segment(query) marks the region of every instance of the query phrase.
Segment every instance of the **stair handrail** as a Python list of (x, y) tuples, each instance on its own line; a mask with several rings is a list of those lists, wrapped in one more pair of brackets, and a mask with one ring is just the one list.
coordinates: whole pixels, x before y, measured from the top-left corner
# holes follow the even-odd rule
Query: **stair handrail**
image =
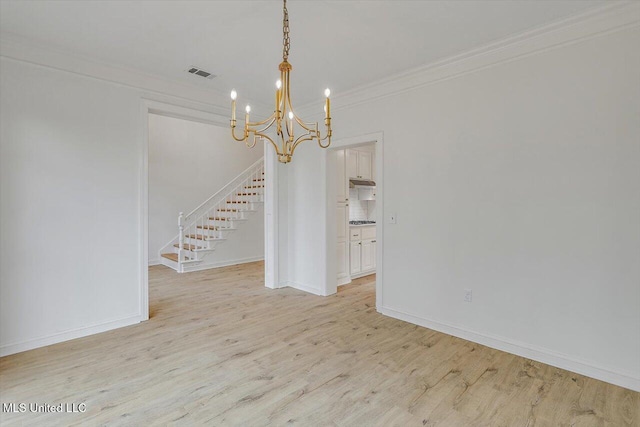
[[(190, 230), (196, 224), (202, 214), (190, 221), (190, 218), (199, 211), (204, 210), (205, 215), (207, 211), (207, 206), (216, 205), (211, 202), (218, 198), (226, 199), (234, 190), (241, 186), (243, 181), (252, 178), (257, 171), (263, 167), (264, 157), (263, 156), (227, 183), (219, 190), (185, 216), (182, 211), (178, 215), (178, 235), (173, 238), (158, 251), (162, 253), (165, 249), (171, 247), (177, 240), (178, 246), (178, 264), (181, 264), (184, 245), (184, 229)], [(231, 193), (228, 189), (232, 189)], [(219, 199), (216, 203), (220, 203)]]
[(184, 217), (185, 221), (186, 220), (209, 203), (212, 200), (235, 182), (240, 179), (245, 175), (248, 174), (250, 175), (253, 169), (257, 167), (264, 162), (264, 157), (263, 156), (230, 181), (217, 192), (215, 193)]

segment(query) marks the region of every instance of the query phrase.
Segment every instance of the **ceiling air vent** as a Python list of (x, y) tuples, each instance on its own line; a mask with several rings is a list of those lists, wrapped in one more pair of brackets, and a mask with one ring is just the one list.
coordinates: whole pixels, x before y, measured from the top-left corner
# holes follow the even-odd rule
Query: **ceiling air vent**
[(199, 68), (191, 66), (187, 71), (192, 74), (209, 79), (213, 79), (216, 76), (209, 72), (203, 70)]

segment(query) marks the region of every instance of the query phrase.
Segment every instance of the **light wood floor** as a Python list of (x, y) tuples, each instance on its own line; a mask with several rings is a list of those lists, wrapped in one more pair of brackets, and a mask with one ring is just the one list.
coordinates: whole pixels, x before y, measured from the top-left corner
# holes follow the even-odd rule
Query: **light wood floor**
[(640, 394), (377, 314), (375, 309), (374, 276), (358, 279), (331, 297), (316, 297), (293, 289), (269, 290), (263, 287), (263, 263), (250, 264), (181, 275), (161, 266), (150, 268), (151, 319), (145, 323), (0, 359), (1, 402), (87, 403), (85, 414), (1, 414), (1, 425), (112, 425), (135, 426), (157, 425), (258, 426), (267, 425), (342, 426), (640, 426)]

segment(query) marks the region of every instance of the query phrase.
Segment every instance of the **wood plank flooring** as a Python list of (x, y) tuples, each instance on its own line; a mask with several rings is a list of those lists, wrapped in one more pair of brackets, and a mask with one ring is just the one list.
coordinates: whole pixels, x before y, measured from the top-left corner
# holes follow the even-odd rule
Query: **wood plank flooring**
[(78, 425), (141, 426), (153, 425), (220, 426), (557, 426), (640, 426), (640, 394), (598, 381), (380, 315), (375, 311), (374, 276), (363, 277), (341, 288), (337, 295), (322, 298), (291, 289), (270, 290), (263, 287), (263, 263), (254, 263), (180, 275), (161, 265), (150, 268), (150, 320), (141, 324), (14, 355), (0, 359), (1, 403), (86, 403), (86, 413), (0, 413), (0, 424), (32, 426)]

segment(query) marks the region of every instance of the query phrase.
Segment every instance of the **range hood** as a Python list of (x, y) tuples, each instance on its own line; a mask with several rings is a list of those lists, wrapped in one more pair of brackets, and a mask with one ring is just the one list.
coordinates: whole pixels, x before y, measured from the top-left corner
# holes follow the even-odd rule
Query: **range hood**
[(361, 179), (350, 179), (349, 182), (349, 187), (351, 188), (364, 187), (376, 187), (376, 185), (375, 181), (371, 180)]

